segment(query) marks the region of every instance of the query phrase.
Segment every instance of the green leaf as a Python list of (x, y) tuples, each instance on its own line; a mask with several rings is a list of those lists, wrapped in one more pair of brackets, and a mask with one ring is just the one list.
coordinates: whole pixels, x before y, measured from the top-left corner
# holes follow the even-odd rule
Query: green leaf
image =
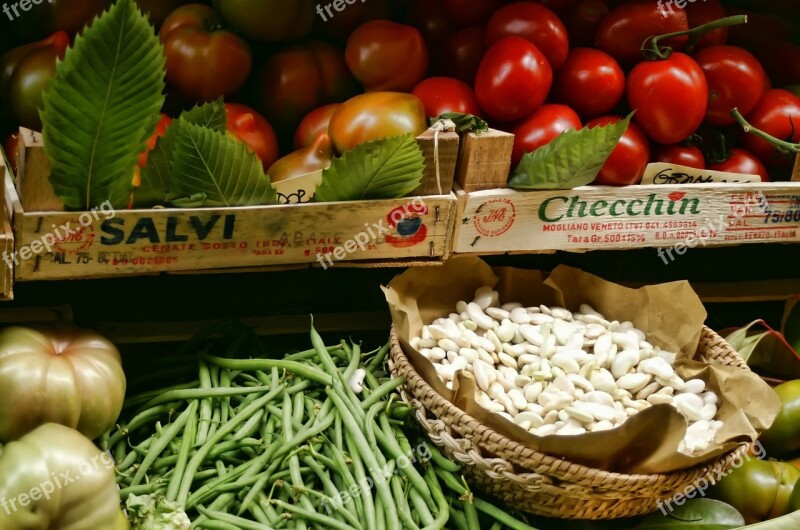
[(456, 126), (456, 132), (460, 134), (472, 132), (479, 134), (488, 130), (489, 128), (488, 123), (479, 117), (469, 114), (465, 114), (454, 112), (442, 113), (438, 118), (429, 118), (430, 125), (432, 125), (438, 121), (444, 119), (448, 119), (454, 122)]
[[(165, 203), (174, 198), (171, 194), (170, 180), (177, 128), (171, 124), (167, 128), (163, 136), (158, 139), (155, 147), (148, 156), (148, 165), (141, 170), (142, 183), (134, 192), (134, 208), (148, 208)], [(218, 132), (225, 133), (227, 117), (223, 99), (219, 99), (196, 106), (189, 110), (182, 113), (181, 117), (188, 122), (205, 127)]]
[(530, 153), (526, 153), (513, 173), (508, 187), (530, 189), (568, 189), (589, 184), (593, 181), (628, 127), (632, 115), (613, 124), (564, 132), (548, 144)]
[[(191, 198), (193, 206), (218, 206), (222, 207), (272, 204), (277, 201), (277, 194), (264, 171), (261, 163), (254, 154), (250, 152), (246, 145), (227, 135), (189, 122), (183, 117), (172, 123), (176, 127), (174, 153), (172, 165), (171, 182), (173, 195), (184, 200), (174, 200), (173, 204), (182, 206), (186, 204), (185, 198)], [(197, 200), (203, 193), (205, 197), (203, 204), (197, 204)]]
[(225, 133), (227, 128), (227, 113), (224, 104), (223, 98), (219, 98), (213, 101), (198, 105), (182, 113), (181, 118), (191, 123), (205, 127), (218, 132)]
[(419, 186), (424, 172), (424, 157), (412, 135), (402, 135), (364, 143), (334, 159), (331, 166), (323, 171), (322, 180), (316, 189), (315, 202), (402, 198)]
[(797, 511), (790, 514), (764, 522), (746, 526), (742, 530), (746, 529), (759, 530), (797, 530), (800, 526), (800, 511)]
[(68, 50), (64, 60), (58, 64), (56, 77), (49, 83), (44, 95), (44, 109), (41, 113), (46, 153), (52, 164), (50, 179), (56, 193), (68, 209), (89, 209), (109, 199), (114, 208), (125, 208), (129, 202), (133, 174), (139, 154), (145, 150), (147, 138), (153, 133), (164, 98), (165, 58), (163, 48), (152, 27), (136, 6), (134, 0), (119, 0), (76, 39), (74, 46)]
[(704, 499), (691, 499), (681, 506), (673, 506), (673, 510), (666, 515), (659, 511), (652, 514), (644, 519), (640, 524), (635, 526), (633, 530), (671, 530), (675, 529), (708, 530), (723, 530), (743, 527), (745, 523), (744, 519), (736, 509), (729, 505), (720, 501), (702, 498)]
[[(781, 379), (795, 379), (800, 378), (800, 363), (798, 363), (798, 355), (786, 340), (783, 335), (772, 329), (764, 320), (757, 320), (744, 327), (736, 330), (727, 335), (725, 339), (738, 353), (747, 362), (748, 366), (762, 375), (774, 377)], [(765, 332), (760, 328), (766, 328)]]

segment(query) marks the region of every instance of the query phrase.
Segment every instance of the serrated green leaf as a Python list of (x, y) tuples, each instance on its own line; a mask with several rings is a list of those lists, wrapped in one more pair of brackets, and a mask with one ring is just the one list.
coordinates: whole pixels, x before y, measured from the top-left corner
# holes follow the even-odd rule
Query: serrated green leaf
[(570, 189), (591, 183), (595, 178), (626, 130), (633, 115), (613, 124), (564, 132), (548, 144), (530, 153), (526, 153), (513, 173), (509, 183), (510, 188), (537, 189)]
[(56, 193), (68, 209), (89, 209), (109, 199), (115, 208), (125, 208), (129, 202), (133, 175), (139, 154), (145, 150), (147, 138), (153, 133), (164, 98), (165, 58), (163, 48), (151, 25), (132, 0), (119, 0), (78, 37), (57, 67), (57, 76), (49, 83), (44, 95), (44, 108), (41, 113), (46, 153), (52, 164), (50, 179)]
[(224, 104), (223, 97), (197, 106), (182, 113), (180, 117), (191, 123), (202, 126), (218, 132), (225, 133), (227, 128), (227, 113)]
[[(141, 170), (141, 185), (134, 190), (134, 208), (148, 208), (162, 204), (174, 198), (171, 194), (170, 175), (175, 143), (176, 129), (171, 123), (167, 128), (163, 136), (158, 139), (155, 147), (148, 156), (148, 165)], [(219, 99), (196, 106), (182, 113), (180, 117), (191, 123), (205, 127), (218, 132), (225, 133), (227, 126), (227, 115), (223, 99)]]
[(334, 159), (330, 167), (323, 171), (322, 180), (317, 188), (314, 201), (321, 202), (399, 198), (405, 196), (419, 186), (424, 172), (424, 156), (412, 135), (403, 135), (364, 143)]
[[(175, 132), (175, 142), (171, 176), (172, 195), (177, 198), (172, 203), (181, 206), (187, 204), (186, 198), (190, 199), (193, 206), (214, 206), (223, 207), (274, 204), (277, 200), (277, 194), (264, 171), (261, 163), (255, 155), (249, 151), (246, 145), (227, 135), (189, 122), (183, 117), (172, 123), (177, 128)], [(205, 194), (205, 204), (198, 205), (195, 199)]]
[(456, 126), (456, 132), (460, 134), (472, 132), (479, 134), (488, 130), (489, 128), (488, 123), (482, 119), (474, 115), (455, 112), (442, 113), (438, 118), (429, 118), (430, 126), (442, 119), (448, 119), (454, 122)]
[(702, 530), (724, 530), (742, 527), (745, 523), (744, 519), (736, 509), (729, 505), (720, 501), (705, 499), (691, 499), (681, 506), (673, 506), (673, 510), (666, 515), (660, 511), (650, 515), (639, 524), (635, 526), (633, 530), (668, 530), (679, 529)]

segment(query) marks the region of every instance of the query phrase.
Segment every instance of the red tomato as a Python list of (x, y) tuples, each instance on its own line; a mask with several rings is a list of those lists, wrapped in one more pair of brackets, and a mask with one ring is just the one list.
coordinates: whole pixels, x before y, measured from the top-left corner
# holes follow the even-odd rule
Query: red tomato
[(278, 144), (275, 132), (269, 122), (262, 116), (252, 109), (244, 105), (232, 103), (225, 103), (227, 115), (227, 133), (247, 144), (251, 151), (255, 153), (261, 161), (265, 171), (278, 159)]
[[(645, 3), (633, 3), (620, 5), (609, 12), (598, 28), (595, 38), (596, 47), (608, 53), (620, 62), (636, 61), (642, 58), (641, 49), (644, 42), (650, 37), (675, 32), (687, 30), (689, 26), (686, 11), (669, 3), (663, 11), (655, 2), (649, 1)], [(688, 36), (681, 36), (661, 42), (678, 50), (688, 41)]]
[(624, 94), (625, 86), (625, 75), (618, 63), (609, 55), (602, 51), (588, 48), (574, 48), (570, 52), (566, 61), (556, 75), (553, 93), (555, 98), (573, 108), (584, 118), (591, 118), (611, 112), (621, 100)]
[[(777, 138), (795, 143), (800, 143), (800, 97), (788, 91), (780, 89), (773, 89), (765, 92), (763, 96), (752, 111), (746, 117), (752, 126)], [(744, 146), (761, 160), (768, 164), (783, 168), (791, 166), (796, 156), (781, 153), (775, 149), (773, 145), (753, 134), (744, 134)]]
[(155, 148), (158, 138), (162, 137), (166, 132), (167, 128), (172, 122), (172, 118), (166, 115), (162, 114), (154, 132), (147, 141), (147, 150), (139, 156), (138, 167), (142, 168), (146, 167), (149, 153), (151, 151)]
[[(615, 148), (603, 166), (594, 182), (598, 185), (621, 186), (638, 184), (642, 178), (650, 157), (650, 151), (648, 142), (644, 133), (635, 123), (631, 122)], [(618, 116), (605, 116), (590, 121), (586, 126), (590, 128), (608, 125), (618, 122), (622, 118)]]
[(352, 149), (358, 145), (368, 141), (406, 134), (419, 135), (427, 129), (427, 123), (424, 106), (418, 98), (410, 94), (391, 92), (372, 92), (356, 96), (341, 104), (330, 120), (329, 133), (336, 151), (341, 153)]
[(210, 7), (198, 4), (191, 4), (180, 7), (167, 17), (160, 30), (160, 39), (164, 45), (166, 57), (166, 79), (181, 93), (197, 102), (203, 102), (232, 94), (242, 86), (249, 76), (252, 68), (252, 53), (247, 43), (236, 35), (228, 31), (207, 29), (214, 27), (215, 11)]
[(733, 173), (752, 175), (760, 175), (762, 182), (769, 182), (770, 178), (767, 170), (763, 163), (755, 156), (746, 150), (735, 148), (731, 150), (731, 155), (726, 161), (709, 165), (708, 169), (716, 171), (721, 171)]
[(345, 55), (347, 64), (355, 77), (368, 91), (409, 91), (424, 77), (428, 66), (428, 54), (425, 42), (420, 32), (414, 27), (385, 20), (375, 20), (360, 26), (348, 39)]
[(576, 0), (535, 0), (539, 3), (543, 5), (549, 9), (556, 12), (561, 13), (567, 12), (568, 10), (573, 9), (576, 2)]
[(443, 42), (453, 31), (452, 22), (448, 15), (444, 5), (440, 2), (432, 2), (429, 0), (412, 0), (409, 10), (410, 14), (410, 21), (413, 26), (419, 29), (426, 41), (431, 42)]
[[(722, 5), (719, 0), (704, 0), (690, 3), (684, 8), (687, 15), (690, 28), (694, 28), (727, 16), (726, 10)], [(697, 50), (713, 46), (717, 46), (726, 44), (729, 32), (729, 27), (722, 27), (713, 30), (703, 35), (696, 43), (695, 48)]]
[(553, 72), (545, 57), (535, 45), (520, 37), (505, 37), (490, 47), (480, 64), (476, 77), (475, 92), (480, 106), (490, 118), (500, 121), (513, 121), (521, 119), (529, 115), (543, 104), (552, 85)]
[(444, 5), (451, 20), (460, 27), (464, 27), (477, 26), (485, 23), (494, 11), (498, 9), (503, 4), (503, 0), (443, 0)]
[(564, 17), (564, 21), (572, 47), (590, 47), (594, 45), (594, 38), (599, 26), (608, 13), (609, 9), (608, 0), (579, 0), (575, 7), (568, 12)]
[(472, 89), (465, 83), (456, 79), (444, 77), (435, 77), (424, 80), (411, 92), (423, 102), (427, 117), (437, 117), (446, 112), (455, 112), (466, 114), (480, 115), (481, 111)]
[(16, 174), (18, 167), (18, 158), (19, 138), (18, 134), (14, 133), (9, 135), (3, 143), (3, 149), (8, 159), (11, 168)]
[(706, 121), (713, 125), (724, 125), (736, 122), (730, 115), (731, 109), (738, 108), (743, 115), (749, 114), (761, 98), (765, 89), (766, 75), (761, 65), (755, 57), (744, 49), (733, 46), (715, 46), (698, 51), (693, 57), (703, 70), (708, 84), (709, 95)]
[(443, 51), (444, 70), (447, 75), (473, 85), (481, 60), (487, 49), (486, 42), (486, 30), (482, 27), (474, 27), (460, 30), (449, 37)]
[(702, 169), (706, 168), (705, 158), (701, 150), (694, 146), (684, 146), (677, 144), (662, 146), (656, 146), (653, 153), (652, 161), (657, 162), (680, 165), (693, 168)]
[(534, 44), (545, 55), (553, 70), (558, 70), (566, 59), (569, 51), (569, 41), (565, 26), (555, 13), (543, 5), (531, 2), (516, 2), (497, 10), (490, 19), (487, 28), (487, 44), (490, 46), (501, 39), (510, 36), (516, 36), (524, 38)]
[(324, 104), (343, 101), (355, 93), (357, 85), (350, 74), (344, 60), (341, 50), (327, 43), (317, 42), (310, 42), (285, 49), (270, 56), (264, 66), (261, 79), (261, 89), (263, 110), (271, 123), (278, 127), (293, 130), (302, 118), (310, 111)]
[(305, 116), (298, 127), (294, 137), (294, 145), (295, 149), (300, 149), (310, 147), (321, 133), (327, 133), (331, 118), (340, 105), (339, 103), (333, 103), (315, 109)]
[(532, 152), (550, 142), (565, 131), (579, 129), (582, 125), (578, 114), (568, 106), (557, 104), (547, 104), (542, 106), (535, 112), (511, 131), (515, 136), (512, 157), (512, 166), (516, 167), (525, 153)]
[(692, 58), (685, 54), (675, 52), (666, 60), (640, 62), (630, 73), (627, 82), (627, 98), (630, 108), (637, 110), (634, 119), (644, 130), (649, 137), (658, 143), (669, 144), (677, 143), (687, 138), (696, 131), (704, 119), (708, 104), (708, 86), (702, 69)]

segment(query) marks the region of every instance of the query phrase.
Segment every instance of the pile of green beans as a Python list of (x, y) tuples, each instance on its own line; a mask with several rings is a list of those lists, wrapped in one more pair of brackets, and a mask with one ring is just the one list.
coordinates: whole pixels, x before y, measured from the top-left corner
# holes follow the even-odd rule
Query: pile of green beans
[[(121, 424), (102, 438), (102, 445), (114, 455), (123, 503), (130, 495), (155, 495), (177, 504), (192, 519), (192, 528), (232, 530), (309, 529), (362, 530), (478, 530), (482, 528), (536, 530), (486, 501), (474, 497), (461, 478), (459, 465), (447, 459), (421, 436), (410, 421), (412, 411), (395, 392), (404, 380), (390, 378), (384, 368), (389, 346), (364, 354), (358, 345), (342, 343), (328, 348), (311, 326), (312, 349), (286, 356), (280, 360), (262, 358), (240, 359), (247, 337), (232, 341), (221, 356), (198, 354), (198, 379), (192, 383), (145, 393), (127, 400)], [(351, 381), (363, 376), (363, 383)]]

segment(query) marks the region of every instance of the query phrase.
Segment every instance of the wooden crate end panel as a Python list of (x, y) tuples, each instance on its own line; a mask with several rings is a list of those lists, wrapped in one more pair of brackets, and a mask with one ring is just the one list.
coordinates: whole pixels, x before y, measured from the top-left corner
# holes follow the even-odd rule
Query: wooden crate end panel
[(545, 250), (553, 249), (571, 251), (604, 250), (654, 247), (732, 245), (747, 243), (800, 243), (800, 184), (790, 183), (767, 184), (724, 184), (677, 186), (632, 186), (624, 188), (583, 187), (572, 190), (537, 192), (522, 192), (503, 190), (470, 193), (456, 237), (454, 251), (458, 253), (472, 253)]
[(440, 132), (437, 139), (434, 131), (429, 130), (416, 138), (425, 159), (425, 169), (420, 186), (410, 193), (409, 196), (428, 196), (446, 194), (450, 192), (455, 178), (456, 166), (458, 159), (460, 138), (456, 132)]
[(502, 188), (506, 186), (510, 170), (514, 139), (514, 135), (497, 130), (492, 129), (481, 134), (469, 133), (464, 137), (464, 141), (457, 170), (457, 181), (464, 190), (469, 191)]

